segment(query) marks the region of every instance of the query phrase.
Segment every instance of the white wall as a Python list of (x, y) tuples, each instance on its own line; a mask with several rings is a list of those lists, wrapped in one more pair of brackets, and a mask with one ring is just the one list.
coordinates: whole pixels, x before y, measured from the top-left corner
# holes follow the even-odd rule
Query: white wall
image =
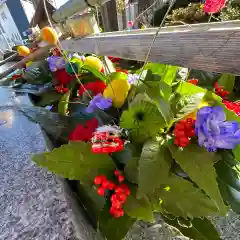
[[(7, 44), (10, 48), (11, 47), (20, 42), (22, 42), (22, 40), (21, 36), (8, 8), (6, 4), (7, 3), (4, 3), (0, 5), (0, 24), (1, 24), (4, 31), (5, 32), (0, 35), (0, 49), (5, 50)], [(6, 40), (3, 39), (5, 38)]]

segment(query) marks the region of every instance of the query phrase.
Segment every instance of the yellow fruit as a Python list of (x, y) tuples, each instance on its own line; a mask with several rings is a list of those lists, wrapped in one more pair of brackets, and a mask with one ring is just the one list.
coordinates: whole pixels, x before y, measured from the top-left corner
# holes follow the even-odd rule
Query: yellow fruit
[(114, 107), (119, 108), (123, 105), (127, 97), (129, 89), (130, 89), (130, 85), (126, 79), (111, 80), (111, 84), (109, 84), (106, 88), (103, 93), (103, 96), (106, 98), (110, 98), (112, 99), (112, 103)]
[(197, 111), (203, 107), (208, 106), (209, 106), (208, 102), (204, 101), (201, 101), (197, 108), (198, 109), (189, 114), (183, 119), (185, 119), (189, 118), (196, 119)]
[(56, 45), (57, 43), (58, 38), (57, 33), (53, 28), (49, 27), (44, 27), (41, 31), (41, 39), (49, 43), (50, 44)]
[(24, 46), (19, 46), (17, 49), (17, 51), (20, 57), (21, 56), (25, 57), (30, 54), (30, 49), (28, 47)]
[(84, 62), (84, 64), (94, 68), (98, 70), (99, 71), (101, 71), (102, 67), (103, 67), (103, 65), (100, 59), (96, 57), (92, 56), (87, 56)]
[(30, 61), (26, 63), (26, 67), (28, 67), (34, 62)]

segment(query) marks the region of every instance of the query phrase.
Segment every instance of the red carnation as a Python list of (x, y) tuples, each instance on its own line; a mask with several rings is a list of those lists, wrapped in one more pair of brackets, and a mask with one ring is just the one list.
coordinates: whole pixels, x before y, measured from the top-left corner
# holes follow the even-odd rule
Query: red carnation
[(205, 4), (204, 5), (204, 11), (207, 13), (216, 13), (220, 11), (224, 6), (225, 8), (225, 4), (226, 0), (206, 0)]
[(58, 81), (59, 85), (66, 85), (70, 82), (72, 82), (70, 81), (76, 77), (73, 75), (69, 75), (64, 68), (62, 69), (57, 70), (54, 74), (55, 74), (55, 77)]
[(98, 94), (103, 92), (106, 87), (106, 84), (100, 80), (96, 80), (95, 82), (90, 82), (83, 85), (83, 86), (81, 85), (79, 90), (78, 92), (80, 96), (87, 90), (90, 90), (92, 92), (94, 96)]
[(98, 126), (98, 122), (96, 118), (92, 118), (92, 119), (83, 124), (78, 124), (74, 130), (69, 136), (68, 139), (72, 141), (84, 141), (86, 142), (91, 140), (93, 133)]
[(114, 63), (118, 63), (120, 60), (120, 58), (109, 56), (107, 57)]

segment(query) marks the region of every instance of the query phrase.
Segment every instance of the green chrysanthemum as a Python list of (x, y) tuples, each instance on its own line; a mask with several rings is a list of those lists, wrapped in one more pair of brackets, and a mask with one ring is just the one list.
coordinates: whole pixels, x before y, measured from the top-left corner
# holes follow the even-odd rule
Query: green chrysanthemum
[(166, 126), (166, 123), (156, 103), (149, 98), (146, 94), (138, 94), (135, 98), (133, 102), (129, 105), (129, 109), (123, 112), (121, 118), (120, 127), (130, 129), (132, 140), (139, 142), (144, 142), (148, 138), (155, 136), (160, 130), (162, 128)]

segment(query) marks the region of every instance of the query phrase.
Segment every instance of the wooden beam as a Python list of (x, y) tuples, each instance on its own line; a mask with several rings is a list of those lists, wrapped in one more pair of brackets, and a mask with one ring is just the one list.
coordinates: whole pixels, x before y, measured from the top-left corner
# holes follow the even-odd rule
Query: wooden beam
[[(175, 26), (162, 28), (157, 37), (155, 42), (152, 47), (148, 61), (158, 62), (181, 66), (213, 72), (225, 72), (240, 75), (240, 21), (236, 21), (205, 24), (199, 24), (188, 26)], [(157, 29), (153, 29), (126, 31), (99, 34), (90, 36), (82, 39), (75, 39), (65, 40), (61, 42), (64, 49), (76, 52), (93, 53), (97, 55), (102, 55), (111, 56), (140, 61), (144, 61)]]

